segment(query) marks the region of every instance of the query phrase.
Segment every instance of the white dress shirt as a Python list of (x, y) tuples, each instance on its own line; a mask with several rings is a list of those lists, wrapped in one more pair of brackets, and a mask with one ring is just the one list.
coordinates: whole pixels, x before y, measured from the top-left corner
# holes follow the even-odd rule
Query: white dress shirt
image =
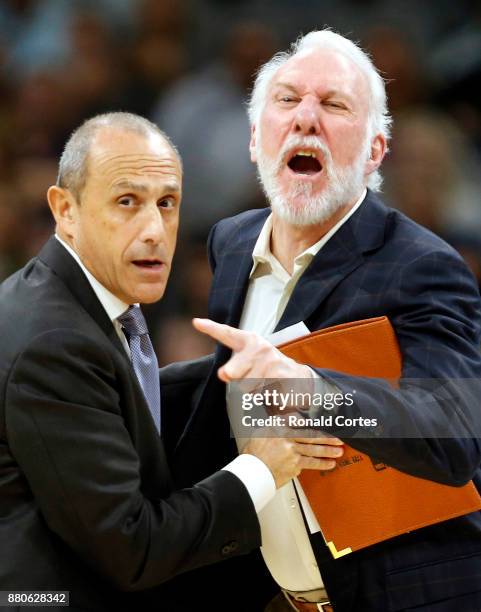
[[(259, 514), (262, 537), (262, 555), (273, 577), (281, 587), (293, 591), (310, 591), (324, 586), (305, 526), (303, 516), (294, 487), (295, 482), (302, 501), (303, 508), (310, 525), (316, 525), (317, 522), (296, 478), (275, 492), (275, 496)], [(272, 214), (268, 217), (261, 231), (253, 251), (253, 264), (250, 274), (250, 280), (239, 327), (266, 336), (272, 333), (281, 317), (299, 279), (318, 252), (360, 206), (366, 195), (366, 189), (361, 197), (342, 219), (316, 243), (295, 258), (292, 276), (285, 270), (269, 249), (272, 229)], [(230, 407), (229, 393), (226, 400)]]
[[(259, 459), (253, 455), (243, 454), (236, 458), (223, 468), (237, 476), (244, 484), (253, 502), (256, 512), (260, 511), (274, 496), (276, 488), (274, 479), (268, 467)], [(129, 308), (129, 304), (125, 303), (114, 295), (97, 280), (85, 266), (76, 252), (56, 234), (56, 238), (75, 260), (83, 271), (97, 297), (110, 319), (130, 359), (130, 349), (121, 325), (117, 319), (122, 314)]]

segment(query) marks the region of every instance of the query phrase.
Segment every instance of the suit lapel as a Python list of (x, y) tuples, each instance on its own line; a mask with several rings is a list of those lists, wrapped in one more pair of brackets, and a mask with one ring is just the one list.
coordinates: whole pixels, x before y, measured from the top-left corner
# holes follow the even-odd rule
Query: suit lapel
[[(270, 209), (262, 209), (254, 221), (247, 228), (241, 226), (231, 242), (231, 246), (227, 252), (221, 254), (217, 262), (214, 279), (209, 300), (209, 317), (216, 321), (236, 327), (239, 325), (248, 286), (250, 272), (253, 264), (252, 253), (263, 225), (270, 212)], [(222, 346), (218, 346), (216, 352), (216, 363), (228, 358), (230, 351)]]
[(306, 321), (314, 311), (320, 307), (324, 301), (339, 283), (362, 263), (364, 257), (357, 250), (352, 248), (352, 236), (345, 236), (351, 234), (350, 229), (344, 225), (328, 242), (314, 258), (297, 283), (281, 318), (276, 327), (277, 331), (301, 321)]
[(339, 283), (363, 263), (365, 254), (383, 245), (385, 229), (387, 210), (380, 201), (369, 192), (367, 198), (360, 207), (341, 227), (316, 255), (296, 285), (284, 312), (276, 328), (277, 331), (301, 321), (307, 321), (312, 314), (321, 307), (323, 303)]
[(97, 297), (83, 271), (74, 259), (55, 237), (51, 237), (38, 254), (38, 258), (51, 268), (67, 287), (78, 302), (85, 309), (124, 357), (128, 358), (109, 317)]
[(209, 309), (216, 320), (221, 321), (229, 325), (237, 326), (240, 320), (244, 302), (248, 286), (249, 276), (253, 264), (252, 253), (256, 239), (252, 239), (244, 242), (234, 251), (230, 252), (224, 256), (219, 269), (217, 300), (213, 300)]

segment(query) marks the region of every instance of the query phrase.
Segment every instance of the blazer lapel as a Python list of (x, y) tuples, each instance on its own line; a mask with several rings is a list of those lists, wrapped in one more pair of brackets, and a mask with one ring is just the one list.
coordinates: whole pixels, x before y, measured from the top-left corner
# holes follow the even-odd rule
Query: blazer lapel
[(316, 255), (296, 285), (284, 312), (276, 327), (277, 331), (301, 321), (307, 321), (312, 314), (317, 310), (340, 282), (364, 262), (364, 254), (377, 248), (383, 244), (388, 210), (379, 200), (368, 191), (366, 198), (362, 205), (341, 227)]
[(211, 317), (220, 322), (235, 326), (239, 323), (248, 286), (249, 276), (253, 264), (252, 253), (256, 238), (246, 241), (223, 257), (219, 267), (219, 273), (209, 306), (209, 313)]
[(340, 281), (361, 264), (363, 259), (361, 254), (347, 245), (352, 245), (351, 240), (345, 238), (350, 233), (348, 228), (343, 227), (329, 241), (314, 258), (296, 285), (284, 312), (276, 327), (277, 331), (301, 321), (306, 321), (313, 312), (319, 307)]
[(111, 341), (126, 359), (128, 358), (109, 317), (97, 297), (81, 268), (73, 258), (55, 237), (51, 237), (38, 254), (38, 258), (50, 267), (69, 289), (75, 298), (80, 304), (91, 316)]
[[(262, 209), (254, 221), (247, 227), (239, 227), (239, 231), (233, 238), (228, 252), (220, 255), (219, 259), (216, 263), (216, 268), (209, 300), (209, 317), (216, 321), (237, 327), (239, 324), (249, 283), (249, 276), (253, 264), (252, 253), (263, 225), (270, 212), (270, 209)], [(228, 358), (230, 350), (219, 344), (216, 351), (216, 363)]]

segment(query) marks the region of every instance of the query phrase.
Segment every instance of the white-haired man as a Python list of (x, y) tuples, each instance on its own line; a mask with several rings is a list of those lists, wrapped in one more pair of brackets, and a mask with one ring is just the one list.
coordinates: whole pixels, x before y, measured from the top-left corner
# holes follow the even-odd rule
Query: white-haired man
[[(311, 33), (298, 41), (289, 52), (277, 55), (259, 71), (249, 108), (252, 130), (250, 150), (271, 209), (254, 210), (220, 222), (211, 230), (209, 252), (214, 274), (210, 300), (211, 321), (198, 320), (195, 327), (222, 342), (202, 397), (176, 449), (176, 469), (187, 471), (187, 458), (198, 444), (206, 445), (206, 424), (219, 418), (219, 402), (226, 391), (220, 382), (246, 378), (301, 378), (313, 375), (310, 368), (282, 356), (261, 337), (302, 321), (310, 330), (387, 314), (397, 333), (404, 361), (403, 376), (415, 379), (479, 379), (480, 302), (475, 283), (460, 257), (438, 238), (385, 205), (373, 194), (381, 185), (379, 168), (387, 149), (390, 124), (383, 81), (367, 55), (350, 40), (328, 30)], [(286, 598), (272, 603), (269, 610), (377, 611), (414, 609), (436, 611), (481, 609), (481, 518), (478, 513), (415, 532), (333, 561), (319, 534), (308, 534), (293, 483), (281, 489), (260, 515), (264, 560)], [(440, 423), (447, 433), (469, 415), (469, 402), (457, 397), (455, 412), (433, 393), (421, 400), (416, 394), (358, 379), (359, 393), (353, 406), (345, 409), (347, 416), (368, 414), (387, 424), (393, 407), (424, 434), (417, 440), (394, 439), (381, 446), (376, 440), (352, 440), (353, 446), (411, 474), (455, 486), (474, 478), (479, 483), (480, 446), (474, 439), (447, 440), (428, 434)], [(329, 385), (352, 390), (353, 380), (340, 373), (318, 369), (316, 374)], [(338, 447), (325, 445), (325, 458), (332, 461), (340, 455)]]

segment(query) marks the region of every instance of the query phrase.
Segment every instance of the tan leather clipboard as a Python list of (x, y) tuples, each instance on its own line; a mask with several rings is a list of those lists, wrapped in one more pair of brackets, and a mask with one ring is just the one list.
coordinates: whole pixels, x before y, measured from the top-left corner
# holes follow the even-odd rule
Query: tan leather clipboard
[[(345, 453), (331, 473), (305, 470), (298, 477), (320, 526), (327, 545), (335, 558), (422, 527), (437, 523), (481, 509), (481, 497), (472, 482), (460, 487), (451, 487), (409, 475), (381, 463), (377, 463), (365, 454), (345, 444)], [(296, 361), (353, 375), (398, 380), (401, 374), (401, 355), (394, 331), (387, 317), (377, 317), (327, 328), (279, 346), (279, 350)]]

